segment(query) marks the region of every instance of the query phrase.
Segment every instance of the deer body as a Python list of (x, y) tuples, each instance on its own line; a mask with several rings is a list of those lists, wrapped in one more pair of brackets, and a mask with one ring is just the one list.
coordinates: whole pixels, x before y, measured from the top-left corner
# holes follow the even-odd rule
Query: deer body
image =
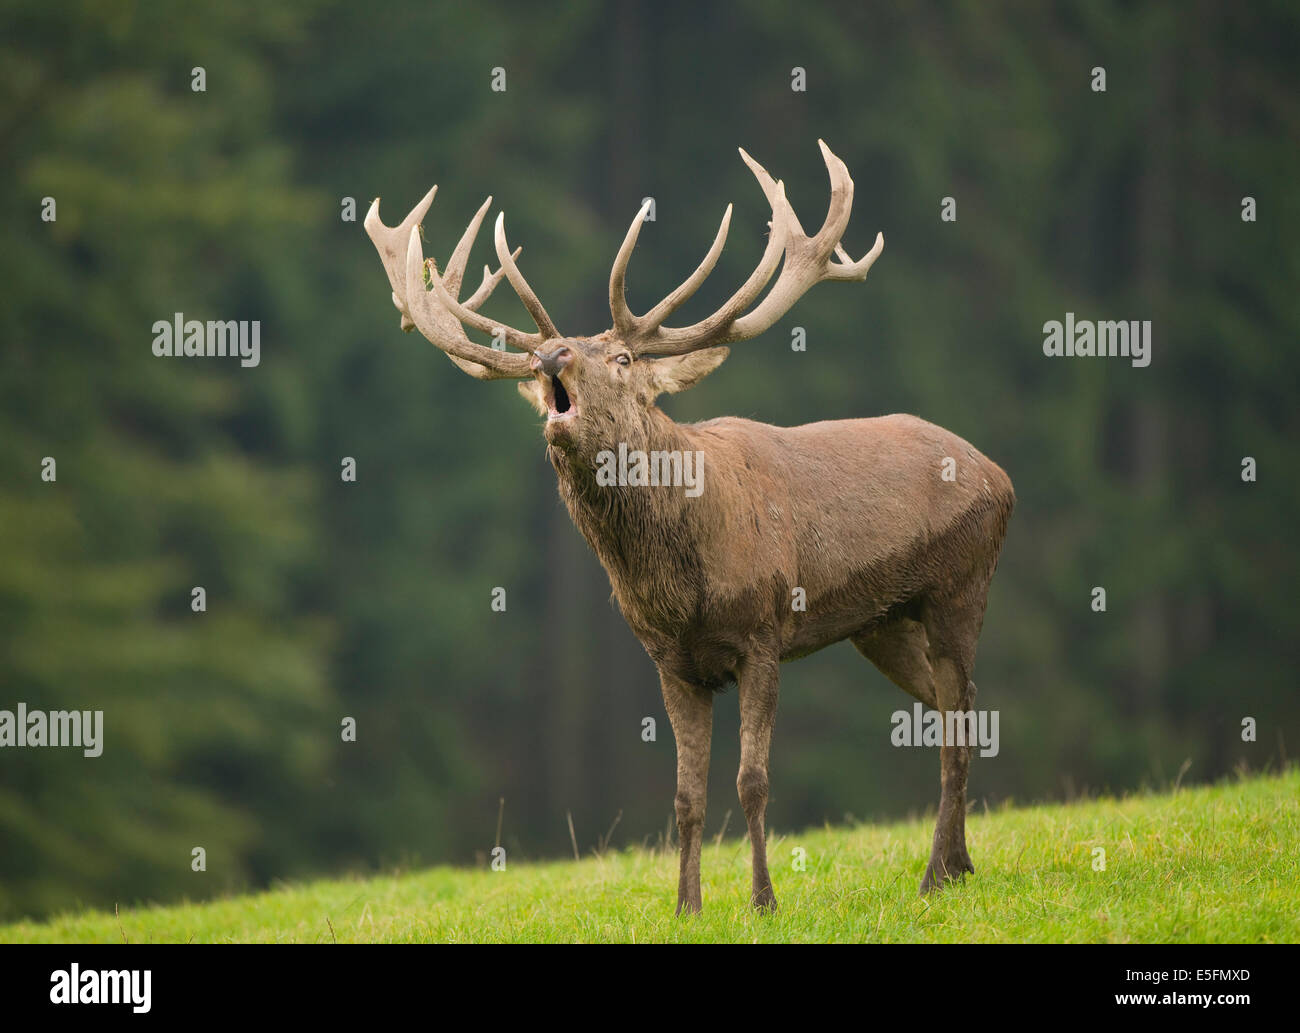
[[(736, 782), (752, 849), (752, 902), (761, 910), (775, 907), (764, 838), (769, 751), (778, 698), (779, 664), (847, 639), (905, 692), (945, 714), (972, 711), (976, 688), (970, 678), (987, 595), (1015, 499), (1010, 481), (1000, 468), (957, 435), (910, 415), (834, 421), (784, 428), (732, 417), (678, 425), (655, 405), (656, 396), (687, 389), (727, 359), (729, 344), (761, 334), (817, 281), (864, 279), (883, 248), (883, 236), (863, 259), (853, 262), (840, 243), (851, 209), (853, 185), (842, 162), (821, 143), (832, 186), (830, 210), (819, 232), (807, 236), (785, 198), (784, 187), (741, 150), (772, 207), (771, 234), (757, 269), (716, 314), (687, 328), (664, 325), (712, 271), (728, 234), (731, 206), (705, 259), (685, 282), (645, 315), (635, 316), (625, 303), (624, 276), (647, 210), (643, 208), (629, 229), (609, 277), (613, 328), (593, 337), (563, 338), (520, 272), (498, 215), (494, 238), (500, 265), (464, 303), (459, 298), (469, 251), (492, 198), (481, 207), (443, 270), (424, 257), (418, 227), (435, 194), (431, 191), (396, 228), (383, 225), (373, 204), (365, 225), (383, 260), (404, 329), (418, 328), (462, 370), (480, 379), (512, 379), (541, 416), (563, 503), (607, 571), (620, 610), (656, 665), (677, 748), (676, 810), (680, 847), (677, 913), (701, 910), (700, 863), (715, 690), (736, 682), (741, 716), (741, 761)], [(945, 741), (940, 750), (941, 788), (939, 811), (922, 893), (974, 870), (965, 846), (966, 785), (971, 745)], [(601, 457), (617, 450), (698, 455), (703, 485), (614, 484), (600, 475)], [(503, 278), (508, 278), (539, 328), (526, 334), (483, 317), (477, 310)], [(520, 349), (513, 353), (472, 343), (464, 324)]]
[[(550, 449), (562, 497), (575, 523), (606, 569), (622, 614), (663, 672), (712, 690), (734, 681), (737, 664), (755, 638), (774, 640), (779, 661), (793, 660), (872, 628), (893, 610), (987, 565), (983, 544), (1004, 525), (1013, 495), (1005, 472), (957, 436), (910, 415), (822, 422), (787, 429), (733, 417), (681, 426), (657, 410), (645, 439), (628, 443), (644, 451), (695, 451), (704, 456), (704, 491), (690, 499), (682, 489), (602, 486), (595, 479), (596, 456)], [(941, 463), (948, 457), (958, 460), (954, 482), (940, 480)]]

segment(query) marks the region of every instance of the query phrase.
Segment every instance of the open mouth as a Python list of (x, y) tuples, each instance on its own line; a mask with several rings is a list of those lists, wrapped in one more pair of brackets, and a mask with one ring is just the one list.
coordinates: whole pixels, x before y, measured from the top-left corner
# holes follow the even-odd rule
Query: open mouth
[(549, 410), (548, 419), (555, 420), (575, 416), (577, 411), (576, 407), (568, 391), (558, 376), (547, 377), (545, 385), (545, 392)]

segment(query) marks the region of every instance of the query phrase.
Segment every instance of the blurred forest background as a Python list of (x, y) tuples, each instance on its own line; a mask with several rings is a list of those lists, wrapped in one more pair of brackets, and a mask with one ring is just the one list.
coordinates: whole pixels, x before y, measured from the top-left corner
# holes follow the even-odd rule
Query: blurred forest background
[[(708, 313), (748, 274), (762, 248), (769, 210), (735, 148), (741, 144), (783, 181), (805, 226), (819, 226), (828, 200), (818, 136), (846, 160), (858, 190), (845, 247), (857, 257), (883, 229), (888, 245), (865, 285), (824, 284), (699, 388), (663, 403), (678, 420), (734, 413), (780, 424), (911, 411), (958, 432), (1010, 471), (1020, 497), (980, 643), (979, 705), (1001, 711), (1001, 754), (972, 767), (975, 805), (1167, 784), (1280, 764), (1300, 747), (1295, 385), (1300, 381), (1297, 9), (1294, 4), (969, 3), (904, 5), (657, 2), (294, 4), (5, 1), (0, 39), (0, 343), (0, 708), (103, 709), (105, 751), (7, 749), (0, 753), (0, 917), (219, 893), (288, 878), (441, 862), (485, 864), (505, 797), (503, 840), (513, 861), (569, 853), (568, 811), (584, 852), (616, 821), (614, 846), (656, 840), (673, 810), (674, 748), (652, 665), (610, 604), (607, 579), (559, 504), (536, 418), (510, 384), (473, 382), (420, 337), (401, 334), (380, 263), (360, 223), (373, 196), (395, 223), (434, 181), (441, 186), (425, 235), (441, 261), (489, 192), (506, 211), (526, 274), (566, 333), (604, 330), (608, 266), (644, 196), (658, 200), (632, 268), (632, 308), (643, 311), (696, 266), (728, 201), (738, 204), (728, 252), (682, 320)], [(936, 805), (938, 756), (889, 746), (890, 714), (912, 702), (844, 644), (785, 668), (773, 755), (770, 828), (902, 815)], [(152, 323), (173, 316), (262, 321), (262, 364), (154, 357)], [(1152, 364), (1043, 357), (1043, 322), (1079, 318), (1153, 320)], [(735, 809), (735, 691), (717, 706), (708, 835)], [(488, 308), (521, 325), (527, 316), (507, 289)], [(191, 612), (191, 587), (206, 587), (208, 612)], [(1244, 716), (1259, 721), (1259, 742), (1241, 742)], [(357, 482), (341, 481), (342, 456), (357, 458)], [(340, 741), (343, 717), (357, 719), (357, 742)], [(190, 871), (193, 847), (207, 849), (207, 872)], [(794, 325), (807, 328), (807, 352), (790, 349)], [(507, 612), (489, 608), (495, 586), (508, 589)], [(642, 742), (643, 717), (657, 718), (658, 741)], [(1093, 586), (1107, 589), (1107, 612), (1091, 610)], [(1242, 481), (1244, 456), (1257, 459), (1258, 482)], [(45, 456), (57, 459), (57, 482), (40, 479)], [(470, 269), (492, 256), (485, 230)]]

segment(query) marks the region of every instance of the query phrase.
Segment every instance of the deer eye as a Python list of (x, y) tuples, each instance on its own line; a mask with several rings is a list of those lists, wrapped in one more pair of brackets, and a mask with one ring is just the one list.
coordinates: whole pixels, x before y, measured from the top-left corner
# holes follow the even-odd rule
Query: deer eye
[(615, 357), (616, 362), (625, 367), (630, 366), (631, 362), (630, 356), (626, 354), (620, 354)]

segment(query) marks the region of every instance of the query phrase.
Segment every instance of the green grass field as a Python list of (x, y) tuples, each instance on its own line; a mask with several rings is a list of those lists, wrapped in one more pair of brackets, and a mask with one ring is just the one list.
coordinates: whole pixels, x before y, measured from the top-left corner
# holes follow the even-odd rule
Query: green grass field
[[(771, 836), (768, 852), (780, 908), (776, 915), (755, 915), (748, 907), (748, 847), (741, 839), (706, 843), (703, 864), (704, 914), (675, 920), (676, 857), (659, 851), (627, 850), (574, 862), (510, 863), (504, 872), (442, 868), (386, 877), (324, 881), (194, 905), (120, 909), (120, 914), (89, 912), (0, 927), (3, 942), (425, 942), (429, 941), (736, 942), (1297, 942), (1300, 934), (1300, 768), (1284, 774), (1120, 800), (1105, 798), (1067, 805), (970, 813), (967, 838), (978, 874), (926, 901), (917, 896), (932, 827), (928, 819), (890, 825), (819, 829)], [(796, 847), (806, 852), (805, 870), (794, 870)], [(1105, 870), (1094, 870), (1096, 847), (1105, 850)]]

